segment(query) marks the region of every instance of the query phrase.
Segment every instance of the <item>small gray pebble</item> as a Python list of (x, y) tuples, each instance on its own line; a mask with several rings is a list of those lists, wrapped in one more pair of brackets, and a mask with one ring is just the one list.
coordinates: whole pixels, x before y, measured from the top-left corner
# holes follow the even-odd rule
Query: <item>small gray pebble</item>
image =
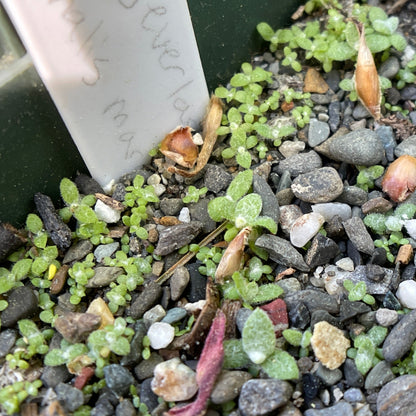
[(38, 311), (38, 300), (33, 290), (27, 286), (22, 286), (14, 289), (10, 292), (8, 299), (8, 306), (1, 314), (1, 323), (3, 328), (8, 328), (14, 326), (19, 320), (33, 317)]
[(164, 361), (162, 357), (158, 354), (156, 352), (152, 352), (149, 358), (140, 362), (134, 369), (134, 373), (137, 379), (140, 381), (153, 377), (153, 373), (155, 366)]
[(315, 119), (311, 119), (310, 121), (308, 133), (308, 142), (309, 146), (313, 148), (313, 147), (317, 146), (323, 142), (328, 138), (330, 133), (330, 129), (328, 123)]
[(107, 387), (115, 393), (120, 396), (126, 395), (129, 391), (130, 385), (134, 383), (134, 378), (128, 369), (118, 364), (110, 364), (104, 368), (104, 374)]
[(118, 242), (114, 242), (114, 243), (100, 245), (96, 247), (94, 251), (94, 255), (98, 263), (102, 262), (105, 257), (110, 257), (117, 251), (119, 247), (119, 243)]
[(204, 179), (204, 184), (208, 189), (210, 191), (216, 194), (225, 189), (226, 189), (232, 180), (232, 175), (225, 170), (221, 167), (217, 165), (208, 164), (205, 172)]
[(361, 129), (359, 130), (353, 131), (344, 135), (335, 137), (330, 143), (329, 150), (332, 157), (337, 160), (356, 165), (372, 166), (379, 163), (383, 159), (384, 153), (384, 148), (382, 142), (374, 131), (367, 129)]
[(313, 204), (318, 203), (330, 202), (336, 199), (343, 191), (343, 183), (337, 171), (331, 167), (324, 167), (300, 175), (296, 177), (291, 186), (291, 188), (295, 196), (303, 201), (308, 202)]
[(73, 412), (79, 408), (84, 402), (84, 396), (81, 390), (71, 386), (68, 384), (60, 383), (55, 387), (55, 391), (57, 395), (57, 399), (61, 402), (66, 410), (70, 412)]
[(400, 63), (397, 57), (393, 56), (391, 56), (385, 61), (381, 64), (378, 70), (379, 76), (381, 76), (389, 79), (393, 79), (397, 74), (400, 69)]
[(333, 415), (340, 416), (354, 416), (354, 411), (352, 406), (349, 402), (341, 401), (336, 404), (332, 406), (326, 408), (320, 409), (309, 409), (304, 412), (304, 416), (335, 416)]
[(137, 410), (134, 406), (130, 399), (125, 399), (119, 403), (116, 408), (115, 416), (136, 416), (137, 414)]
[(301, 174), (312, 171), (322, 166), (322, 158), (313, 150), (308, 152), (296, 154), (285, 159), (280, 162), (277, 169), (277, 173), (282, 174), (285, 170), (289, 171), (292, 177), (295, 177)]
[(0, 358), (2, 358), (6, 356), (10, 351), (14, 345), (17, 338), (17, 332), (13, 329), (7, 329), (0, 332)]
[(175, 307), (170, 309), (169, 309), (166, 314), (167, 315), (162, 318), (161, 322), (172, 324), (179, 322), (187, 316), (187, 311), (183, 308), (179, 307)]
[(396, 157), (399, 157), (403, 155), (409, 155), (415, 157), (416, 157), (416, 135), (409, 137), (396, 146), (394, 153)]
[(393, 362), (401, 358), (410, 348), (416, 338), (416, 310), (413, 310), (405, 315), (403, 315), (399, 322), (395, 325), (385, 339), (383, 346), (383, 355), (386, 361)]
[(364, 386), (368, 390), (374, 389), (384, 385), (395, 378), (395, 376), (392, 371), (390, 364), (383, 360), (377, 363), (370, 371), (367, 375)]
[(266, 415), (285, 405), (289, 400), (293, 392), (293, 388), (288, 382), (274, 379), (253, 379), (246, 382), (242, 387), (238, 402), (238, 408), (243, 416), (258, 415)]

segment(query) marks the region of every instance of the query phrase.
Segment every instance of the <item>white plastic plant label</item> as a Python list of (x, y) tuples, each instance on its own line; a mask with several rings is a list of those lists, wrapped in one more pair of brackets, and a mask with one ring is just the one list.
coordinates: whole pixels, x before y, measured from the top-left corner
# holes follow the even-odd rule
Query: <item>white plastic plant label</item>
[(209, 98), (186, 0), (3, 0), (3, 3), (33, 60), (39, 74), (53, 99), (91, 174), (100, 184), (104, 185), (139, 166), (146, 160), (148, 152), (170, 131), (178, 125), (189, 125), (196, 129), (202, 120)]

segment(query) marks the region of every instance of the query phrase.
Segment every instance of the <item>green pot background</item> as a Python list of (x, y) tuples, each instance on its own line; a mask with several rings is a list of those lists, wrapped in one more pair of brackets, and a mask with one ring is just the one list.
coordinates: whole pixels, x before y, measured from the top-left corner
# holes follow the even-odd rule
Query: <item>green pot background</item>
[[(25, 55), (25, 51), (4, 10), (0, 4), (0, 178), (0, 222), (8, 222), (18, 227), (23, 225), (27, 214), (34, 210), (33, 195), (37, 192), (46, 193), (57, 203), (59, 196), (59, 183), (62, 177), (73, 178), (78, 172), (89, 173), (81, 157), (49, 95), (32, 65), (30, 65), (17, 76), (2, 85), (2, 71)], [(216, 0), (204, 1), (188, 0), (189, 7), (209, 90), (211, 93), (218, 85), (227, 83), (231, 76), (240, 69), (241, 63), (249, 60), (254, 53), (266, 50), (266, 46), (256, 31), (257, 22), (266, 21), (274, 28), (288, 26), (292, 23), (290, 17), (303, 0)]]

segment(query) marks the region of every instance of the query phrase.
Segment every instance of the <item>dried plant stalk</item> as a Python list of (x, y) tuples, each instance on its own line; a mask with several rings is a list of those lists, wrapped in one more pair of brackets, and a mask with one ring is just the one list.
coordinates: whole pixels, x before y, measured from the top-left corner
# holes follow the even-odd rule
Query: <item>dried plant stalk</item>
[(360, 100), (374, 118), (375, 120), (379, 120), (381, 117), (380, 107), (381, 97), (381, 93), (379, 79), (377, 71), (372, 54), (365, 41), (365, 31), (362, 23), (355, 22), (358, 31), (360, 35), (359, 46), (355, 75), (355, 87)]
[(206, 165), (210, 157), (217, 139), (217, 130), (220, 126), (223, 112), (221, 101), (218, 97), (212, 96), (209, 105), (207, 114), (205, 118), (203, 130), (204, 142), (197, 160), (196, 166), (193, 170), (189, 171), (174, 167), (168, 167), (169, 172), (178, 174), (185, 177), (192, 177), (199, 173)]

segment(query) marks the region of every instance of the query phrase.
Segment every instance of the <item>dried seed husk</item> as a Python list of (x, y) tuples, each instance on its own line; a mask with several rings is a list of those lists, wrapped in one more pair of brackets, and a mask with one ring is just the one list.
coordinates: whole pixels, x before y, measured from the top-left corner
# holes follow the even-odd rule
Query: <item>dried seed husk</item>
[(232, 276), (233, 273), (240, 270), (242, 262), (244, 255), (244, 248), (251, 230), (249, 226), (242, 229), (230, 243), (227, 248), (224, 252), (216, 271), (215, 278), (216, 283), (223, 284), (226, 277)]
[(409, 155), (402, 155), (389, 165), (382, 180), (382, 188), (383, 192), (387, 193), (392, 200), (396, 202), (403, 202), (416, 188), (416, 158)]
[(193, 168), (198, 156), (198, 148), (193, 141), (191, 132), (192, 130), (190, 126), (183, 127), (179, 126), (165, 136), (160, 146), (160, 151), (167, 157), (171, 159), (180, 165), (189, 168)]
[(356, 68), (354, 78), (356, 92), (359, 98), (362, 103), (374, 118), (375, 120), (379, 120), (381, 117), (380, 107), (381, 97), (381, 92), (378, 74), (374, 61), (373, 56), (365, 41), (365, 31), (362, 23), (355, 23), (360, 34), (359, 47)]
[(210, 157), (217, 139), (217, 130), (220, 126), (223, 112), (221, 101), (218, 97), (212, 96), (209, 104), (207, 113), (203, 125), (203, 132), (204, 142), (197, 160), (196, 167), (192, 171), (188, 171), (174, 167), (168, 167), (168, 172), (175, 173), (185, 177), (192, 177), (199, 173), (206, 165)]

